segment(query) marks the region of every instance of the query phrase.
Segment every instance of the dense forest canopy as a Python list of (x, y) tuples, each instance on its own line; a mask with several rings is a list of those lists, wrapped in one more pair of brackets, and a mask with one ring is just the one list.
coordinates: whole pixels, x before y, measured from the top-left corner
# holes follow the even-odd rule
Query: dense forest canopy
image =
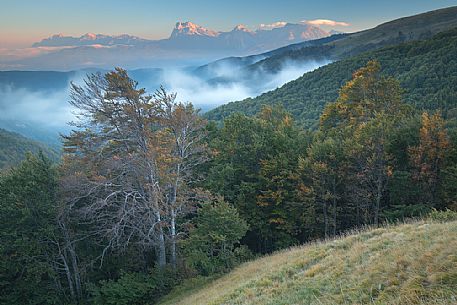
[[(177, 101), (176, 96), (161, 89), (150, 95), (121, 69), (104, 74), (90, 74), (83, 86), (72, 84), (71, 103), (79, 110), (77, 128), (64, 139), (64, 153), (61, 161), (54, 165), (44, 154), (28, 155), (22, 164), (0, 175), (1, 265), (0, 302), (7, 304), (151, 304), (184, 280), (198, 276), (216, 276), (255, 256), (321, 238), (331, 237), (358, 227), (425, 215), (434, 210), (457, 209), (457, 129), (451, 112), (453, 103), (430, 98), (428, 104), (419, 98), (415, 104), (412, 94), (405, 94), (400, 80), (388, 74), (379, 61), (369, 60), (344, 83), (333, 100), (323, 107), (314, 131), (304, 130), (283, 107), (263, 107), (254, 117), (238, 113), (227, 117), (222, 124), (205, 121), (194, 107)], [(440, 44), (452, 46), (451, 32), (420, 44), (424, 47), (441, 39)], [(398, 47), (413, 55), (418, 45), (411, 44)], [(343, 67), (337, 63), (318, 71)], [(390, 48), (380, 52), (397, 52), (399, 48)], [(356, 59), (360, 63), (371, 55)]]

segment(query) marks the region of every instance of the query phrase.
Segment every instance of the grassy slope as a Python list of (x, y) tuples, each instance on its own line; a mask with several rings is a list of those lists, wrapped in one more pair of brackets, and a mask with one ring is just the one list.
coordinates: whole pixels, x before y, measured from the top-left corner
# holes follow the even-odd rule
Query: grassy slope
[(398, 41), (400, 32), (402, 36), (400, 40), (407, 41), (429, 38), (435, 34), (457, 27), (457, 6), (454, 6), (398, 19), (384, 23), (372, 29), (354, 33), (343, 39), (337, 41), (333, 43), (336, 51), (336, 55), (346, 57), (352, 54), (357, 54), (361, 50), (372, 50), (377, 48), (377, 46), (387, 46)]
[(194, 286), (201, 285), (201, 289), (192, 288), (188, 290), (173, 293), (162, 301), (161, 305), (178, 304), (269, 304), (273, 305), (290, 304), (457, 304), (457, 221), (444, 223), (422, 222), (412, 223), (374, 229), (350, 235), (334, 240), (306, 245), (277, 253), (242, 265), (230, 273), (209, 283), (196, 282)]

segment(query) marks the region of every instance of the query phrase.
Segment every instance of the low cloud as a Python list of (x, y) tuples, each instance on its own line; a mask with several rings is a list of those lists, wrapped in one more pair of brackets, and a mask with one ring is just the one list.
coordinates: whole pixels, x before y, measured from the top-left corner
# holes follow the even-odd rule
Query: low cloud
[[(317, 62), (313, 61), (289, 61), (283, 63), (280, 70), (275, 73), (259, 68), (258, 72), (252, 73), (237, 65), (223, 64), (215, 67), (208, 76), (203, 77), (188, 69), (166, 69), (141, 75), (133, 76), (139, 83), (141, 87), (145, 87), (152, 94), (161, 84), (170, 92), (175, 92), (179, 101), (193, 103), (196, 107), (206, 111), (228, 102), (242, 100), (249, 97), (255, 97), (267, 91), (274, 90), (306, 73), (330, 62), (328, 61)], [(74, 110), (69, 104), (69, 87), (60, 90), (49, 88), (42, 91), (14, 87), (9, 85), (0, 85), (0, 124), (10, 121), (15, 121), (27, 123), (37, 127), (55, 132), (66, 132), (69, 128), (67, 122), (75, 120)], [(72, 80), (79, 84), (83, 84), (85, 73), (81, 71), (81, 73), (72, 77)]]
[(350, 24), (346, 22), (330, 20), (326, 19), (316, 19), (314, 20), (305, 20), (300, 22), (302, 23), (317, 26), (323, 26), (321, 25), (328, 26), (344, 26), (342, 27), (350, 26)]
[(220, 65), (212, 69), (211, 74), (214, 78), (208, 80), (197, 76), (191, 72), (179, 69), (165, 70), (160, 78), (162, 83), (167, 90), (177, 93), (178, 100), (185, 102), (191, 102), (197, 107), (207, 110), (232, 101), (238, 101), (250, 97), (254, 97), (268, 91), (273, 90), (301, 76), (305, 73), (311, 71), (329, 63), (329, 59), (320, 62), (312, 61), (287, 61), (282, 63), (280, 70), (275, 73), (261, 69), (256, 72), (250, 73), (238, 67), (227, 64)]
[(167, 90), (173, 92), (177, 93), (177, 97), (180, 101), (193, 103), (195, 106), (203, 108), (213, 108), (222, 104), (232, 101), (243, 99), (251, 95), (252, 93), (246, 86), (241, 83), (234, 83), (212, 84), (201, 78), (181, 69), (166, 69), (161, 76), (162, 83)]
[(287, 61), (282, 64), (279, 72), (274, 74), (270, 74), (267, 82), (262, 89), (262, 92), (259, 92), (255, 95), (258, 95), (266, 91), (270, 91), (282, 86), (287, 83), (300, 77), (305, 73), (312, 71), (318, 68), (331, 62), (330, 60), (326, 60), (322, 61)]
[(14, 60), (18, 60), (28, 58), (36, 57), (42, 55), (51, 53), (65, 49), (73, 48), (68, 46), (66, 47), (35, 47), (15, 49), (0, 48), (0, 57), (2, 62), (6, 62)]
[(0, 120), (26, 121), (35, 123), (41, 126), (46, 126), (56, 128), (65, 127), (67, 123), (74, 118), (71, 107), (67, 101), (69, 100), (69, 90), (63, 90), (51, 92), (39, 91), (32, 91), (22, 88), (14, 88), (10, 86), (0, 86)]

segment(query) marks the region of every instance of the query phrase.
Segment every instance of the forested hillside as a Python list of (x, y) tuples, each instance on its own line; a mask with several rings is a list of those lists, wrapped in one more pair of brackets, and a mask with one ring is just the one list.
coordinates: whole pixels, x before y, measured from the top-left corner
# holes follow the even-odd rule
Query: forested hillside
[(264, 105), (282, 105), (286, 111), (290, 112), (299, 124), (306, 128), (316, 128), (319, 116), (326, 104), (336, 99), (339, 87), (351, 78), (352, 72), (364, 65), (371, 59), (377, 59), (382, 64), (382, 73), (396, 77), (404, 89), (404, 98), (406, 102), (414, 105), (419, 109), (442, 109), (444, 115), (455, 116), (455, 108), (457, 104), (457, 94), (454, 87), (457, 82), (457, 61), (455, 57), (457, 53), (457, 29), (438, 34), (429, 40), (406, 43), (376, 51), (364, 53), (357, 56), (330, 64), (308, 73), (276, 90), (263, 94), (258, 97), (223, 105), (207, 113), (206, 117), (212, 120), (220, 120), (236, 112), (252, 115), (259, 112)]
[(52, 160), (57, 160), (59, 155), (57, 152), (51, 149), (44, 144), (28, 139), (16, 133), (10, 132), (0, 128), (0, 170), (12, 167), (19, 164), (24, 159), (27, 152), (35, 153), (42, 152), (46, 156)]
[(215, 78), (214, 71), (220, 68), (229, 66), (234, 70), (240, 69), (245, 71), (255, 72), (258, 67), (266, 68), (271, 72), (278, 72), (266, 66), (271, 62), (276, 62), (279, 66), (285, 59), (289, 60), (300, 59), (306, 59), (301, 56), (304, 50), (309, 53), (308, 48), (315, 51), (319, 51), (318, 57), (322, 53), (319, 47), (334, 41), (341, 39), (348, 34), (336, 34), (328, 37), (293, 44), (264, 53), (242, 57), (230, 57), (221, 59), (199, 67), (194, 72), (198, 75), (203, 76), (209, 79)]

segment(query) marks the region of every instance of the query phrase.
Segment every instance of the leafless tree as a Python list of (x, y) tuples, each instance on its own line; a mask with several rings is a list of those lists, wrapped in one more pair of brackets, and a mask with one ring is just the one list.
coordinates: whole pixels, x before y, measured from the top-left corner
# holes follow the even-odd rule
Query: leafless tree
[(163, 102), (165, 112), (163, 118), (163, 124), (169, 131), (173, 142), (172, 149), (173, 162), (167, 175), (169, 180), (167, 187), (168, 192), (166, 198), (167, 215), (169, 220), (170, 238), (171, 243), (170, 248), (171, 262), (173, 266), (176, 266), (176, 261), (177, 223), (177, 217), (187, 210), (193, 191), (189, 191), (188, 187), (198, 178), (195, 175), (194, 168), (206, 160), (206, 147), (203, 142), (205, 123), (195, 110), (191, 104), (186, 105), (175, 102), (176, 95), (168, 95), (162, 88), (156, 92), (155, 97)]
[(89, 75), (83, 87), (72, 84), (71, 103), (78, 111), (79, 122), (74, 125), (78, 128), (65, 138), (65, 147), (68, 172), (66, 176), (66, 187), (73, 190), (72, 204), (78, 206), (78, 215), (94, 228), (95, 234), (105, 241), (105, 249), (101, 256), (102, 260), (107, 249), (124, 249), (132, 243), (137, 243), (148, 249), (155, 249), (158, 266), (162, 267), (167, 263), (166, 242), (166, 234), (170, 232), (172, 264), (176, 263), (176, 221), (186, 202), (187, 189), (190, 185), (193, 167), (202, 161), (204, 148), (202, 141), (204, 123), (192, 106), (178, 103), (174, 94), (169, 94), (162, 88), (154, 95), (147, 95), (144, 89), (138, 89), (138, 84), (129, 78), (125, 70), (118, 69), (105, 75), (97, 74)]

